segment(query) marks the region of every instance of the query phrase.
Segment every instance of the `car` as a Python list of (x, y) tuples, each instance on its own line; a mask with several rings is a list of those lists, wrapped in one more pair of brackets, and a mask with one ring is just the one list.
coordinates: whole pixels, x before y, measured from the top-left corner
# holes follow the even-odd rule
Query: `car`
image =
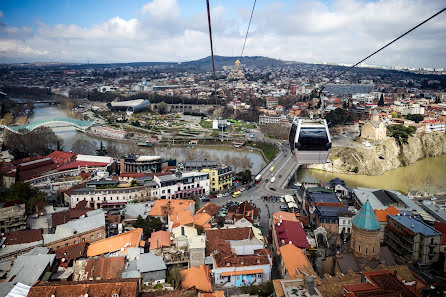
[(217, 198), (222, 198), (223, 196), (223, 194), (217, 194)]
[(278, 178), (281, 178), (282, 176), (283, 175), (278, 175)]
[(286, 202), (285, 201), (283, 197), (279, 197), (279, 201), (282, 203)]
[(281, 205), (280, 208), (281, 211), (287, 211), (288, 209), (288, 207), (284, 205)]
[(209, 198), (205, 198), (200, 201), (204, 202), (210, 202), (210, 199)]
[(230, 195), (227, 191), (226, 193), (223, 194), (223, 197), (226, 197)]
[(246, 188), (242, 188), (239, 190), (243, 191), (246, 191)]
[(276, 191), (276, 188), (274, 187), (270, 187), (271, 192), (272, 191)]
[(213, 199), (217, 198), (217, 195), (213, 194), (215, 195), (210, 195), (210, 198)]

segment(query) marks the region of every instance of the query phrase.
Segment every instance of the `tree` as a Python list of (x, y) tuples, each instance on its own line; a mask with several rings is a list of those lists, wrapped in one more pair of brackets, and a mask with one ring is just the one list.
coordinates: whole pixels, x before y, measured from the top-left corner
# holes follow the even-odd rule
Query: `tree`
[(406, 114), (406, 118), (415, 122), (416, 123), (418, 123), (424, 120), (424, 116), (421, 114), (408, 114), (407, 116)]
[(101, 140), (100, 144), (100, 148), (96, 150), (97, 157), (98, 156), (107, 156), (108, 153), (106, 148), (103, 146), (103, 142)]
[(30, 156), (35, 155), (46, 155), (55, 150), (59, 147), (63, 146), (63, 140), (54, 133), (51, 128), (41, 126), (32, 131), (23, 130), (19, 131), (21, 133), (15, 133), (5, 130), (4, 138), (5, 144), (10, 150), (13, 155), (17, 158), (21, 158)]
[(237, 175), (237, 177), (244, 185), (252, 180), (252, 175), (251, 171), (247, 169), (247, 170), (239, 172)]
[(388, 129), (389, 136), (393, 137), (397, 141), (398, 145), (406, 144), (408, 142), (408, 138), (413, 135), (416, 131), (416, 127), (412, 126), (406, 127), (405, 126), (401, 124), (396, 124), (398, 125), (393, 125), (387, 126), (387, 131)]
[(162, 229), (163, 225), (160, 219), (158, 218), (152, 218), (148, 217), (144, 219), (139, 215), (136, 221), (132, 226), (135, 228), (142, 228), (143, 230), (144, 235), (146, 238), (150, 238), (151, 234), (152, 233), (158, 231)]
[(71, 148), (72, 151), (76, 153), (83, 154), (94, 154), (94, 153), (96, 150), (96, 146), (94, 142), (87, 139), (85, 139), (81, 138), (81, 139), (76, 140), (73, 144)]
[(392, 119), (393, 118), (397, 118), (398, 117), (398, 113), (393, 111), (394, 112), (391, 112)]
[(378, 102), (378, 106), (384, 106), (385, 102), (384, 104), (384, 98), (382, 93)]
[(118, 156), (122, 155), (120, 151), (119, 146), (111, 142), (108, 142), (106, 148), (107, 151), (109, 156), (114, 157), (120, 157)]
[(184, 275), (182, 274), (182, 270), (181, 266), (177, 265), (170, 269), (168, 278), (168, 282), (175, 288), (173, 289), (177, 289), (180, 287), (181, 283), (184, 279)]
[(325, 117), (330, 126), (343, 125), (347, 123), (356, 121), (357, 119), (355, 114), (349, 113), (349, 112), (345, 110), (340, 108), (336, 108), (335, 110), (331, 110)]
[(16, 181), (11, 187), (3, 190), (3, 192), (0, 192), (0, 199), (2, 202), (13, 201), (19, 201), (26, 204), (27, 211), (34, 211), (36, 206), (38, 202), (42, 202), (45, 201), (46, 197), (45, 193), (38, 190), (38, 189), (31, 186), (27, 183)]
[(163, 101), (164, 102), (161, 102), (157, 105), (158, 111), (160, 114), (166, 114), (167, 112), (167, 107), (168, 107), (166, 103)]

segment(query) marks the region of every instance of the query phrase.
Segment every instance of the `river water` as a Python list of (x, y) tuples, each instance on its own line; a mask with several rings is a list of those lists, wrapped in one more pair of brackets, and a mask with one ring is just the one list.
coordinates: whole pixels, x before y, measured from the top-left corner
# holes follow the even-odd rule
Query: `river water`
[(400, 167), (396, 169), (388, 171), (381, 175), (375, 176), (331, 173), (319, 170), (309, 169), (302, 169), (297, 173), (296, 180), (300, 182), (310, 182), (319, 181), (326, 182), (337, 177), (345, 181), (347, 185), (354, 188), (359, 186), (363, 187), (396, 190), (405, 193), (412, 190), (425, 191), (432, 193), (442, 192), (446, 191), (446, 155), (424, 159), (405, 167)]
[[(174, 158), (179, 161), (183, 161), (188, 157), (192, 156), (199, 159), (205, 157), (216, 160), (224, 161), (229, 157), (240, 157), (247, 156), (250, 160), (252, 164), (251, 172), (256, 175), (266, 164), (261, 153), (255, 151), (251, 151), (243, 149), (238, 149), (227, 146), (200, 146), (195, 148), (156, 146), (152, 148), (139, 147), (134, 143), (126, 143), (113, 140), (104, 140), (98, 139), (83, 133), (71, 127), (54, 127), (53, 131), (64, 140), (64, 148), (69, 151), (73, 144), (79, 139), (85, 139), (96, 142), (98, 148), (101, 140), (105, 146), (110, 142), (117, 145), (121, 153), (136, 153), (148, 155), (159, 155), (165, 158)], [(28, 121), (31, 122), (48, 118), (62, 118), (67, 116), (64, 110), (57, 107), (36, 104), (32, 115)]]

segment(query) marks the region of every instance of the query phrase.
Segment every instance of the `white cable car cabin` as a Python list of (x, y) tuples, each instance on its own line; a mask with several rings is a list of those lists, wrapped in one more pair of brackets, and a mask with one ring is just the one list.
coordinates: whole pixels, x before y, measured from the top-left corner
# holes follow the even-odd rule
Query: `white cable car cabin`
[(332, 144), (328, 126), (325, 119), (300, 119), (298, 118), (293, 121), (289, 136), (289, 141), (291, 150), (295, 157), (298, 164), (322, 164), (326, 163), (329, 155)]

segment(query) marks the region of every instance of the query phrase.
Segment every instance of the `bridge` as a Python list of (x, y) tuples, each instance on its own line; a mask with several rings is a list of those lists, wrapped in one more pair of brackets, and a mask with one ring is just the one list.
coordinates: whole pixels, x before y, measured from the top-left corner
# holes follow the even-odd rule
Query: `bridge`
[[(92, 126), (97, 120), (89, 121), (80, 120), (69, 118), (50, 118), (48, 119), (44, 119), (40, 120), (21, 126), (1, 126), (4, 128), (14, 133), (18, 133), (23, 134), (33, 130), (39, 127), (48, 125), (52, 126), (56, 125), (63, 126), (72, 126), (79, 130), (83, 132)], [(25, 130), (27, 132), (21, 132)]]
[(58, 101), (42, 100), (33, 101), (35, 100), (28, 100), (30, 101), (16, 102), (14, 103), (20, 105), (20, 104), (24, 105), (29, 103), (36, 104), (42, 104), (54, 105), (58, 105), (62, 104)]

